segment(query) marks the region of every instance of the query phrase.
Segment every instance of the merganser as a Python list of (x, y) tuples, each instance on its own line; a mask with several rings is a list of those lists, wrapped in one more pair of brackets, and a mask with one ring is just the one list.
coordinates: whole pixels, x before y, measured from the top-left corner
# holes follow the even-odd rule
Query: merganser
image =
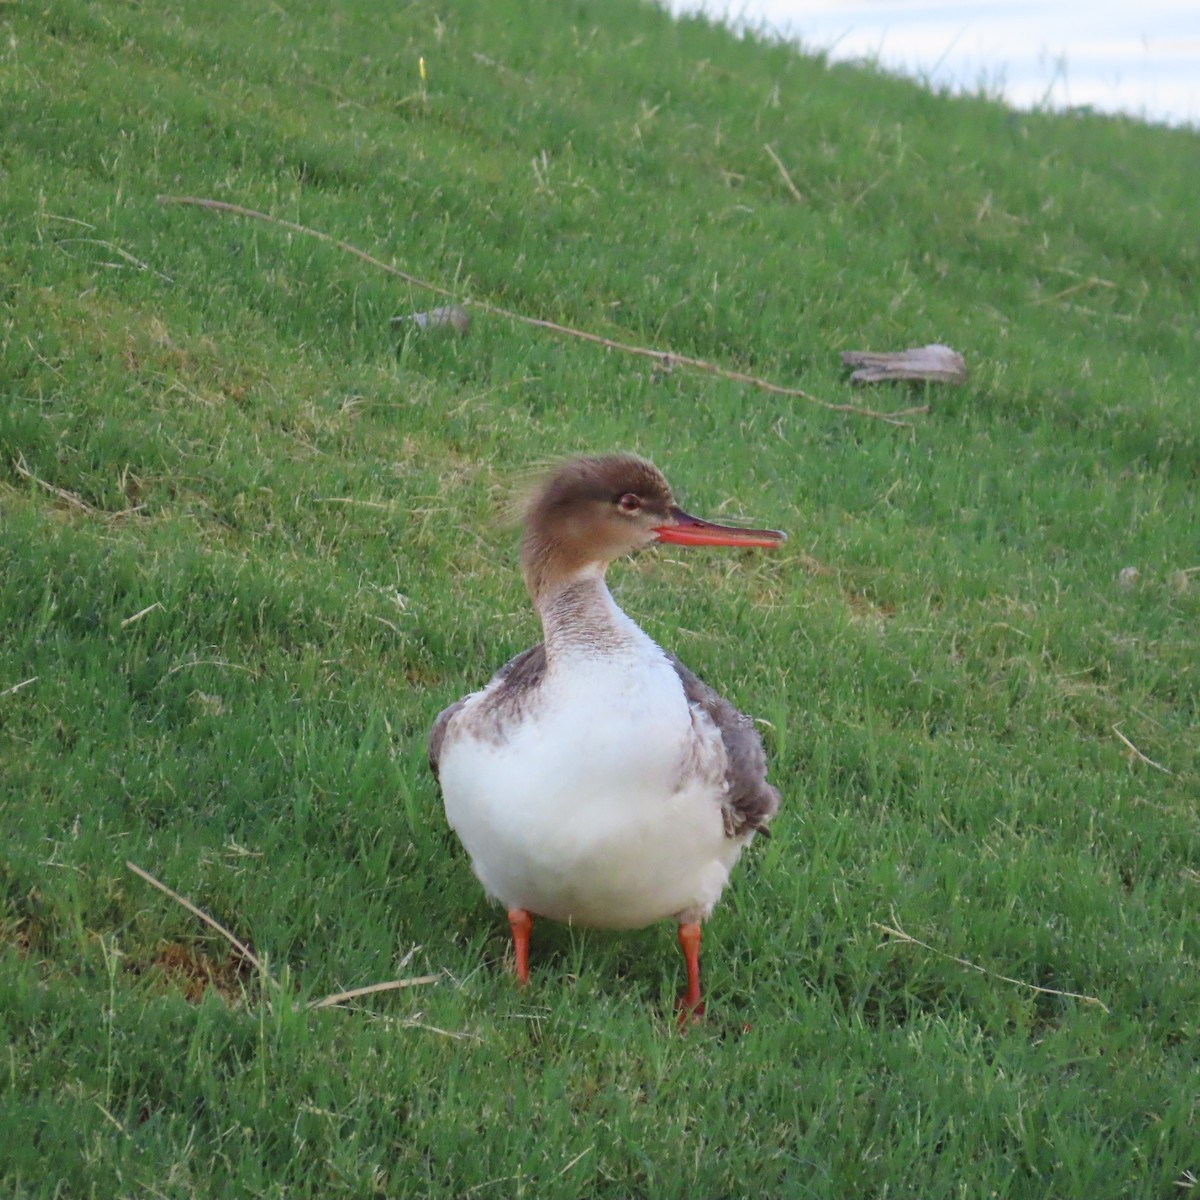
[(630, 453), (568, 459), (546, 478), (526, 503), (520, 559), (525, 581), (543, 628), (544, 641), (510, 660), (485, 687), (448, 706), (434, 721), (428, 744), (430, 766), (441, 788), (447, 817), (488, 896), (508, 910), (519, 984), (528, 981), (528, 948), (533, 916), (600, 928), (634, 928), (672, 917), (686, 961), (687, 987), (679, 1002), (681, 1023), (704, 1012), (699, 977), (700, 922), (710, 915), (743, 848), (767, 826), (779, 807), (780, 795), (767, 781), (763, 746), (754, 724), (643, 632), (615, 603), (604, 581), (609, 562), (651, 544), (775, 547), (786, 539), (781, 531), (732, 528), (691, 517), (676, 505), (666, 479), (652, 464)]

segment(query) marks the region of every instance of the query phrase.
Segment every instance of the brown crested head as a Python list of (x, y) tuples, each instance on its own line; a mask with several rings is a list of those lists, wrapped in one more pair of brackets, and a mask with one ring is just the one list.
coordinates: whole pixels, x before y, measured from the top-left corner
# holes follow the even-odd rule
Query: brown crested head
[(713, 524), (688, 515), (675, 504), (667, 480), (654, 465), (634, 454), (575, 457), (560, 464), (533, 490), (525, 505), (521, 563), (530, 591), (536, 597), (551, 581), (573, 577), (594, 564), (603, 569), (610, 561), (658, 541), (684, 545), (774, 546), (786, 539), (777, 531), (740, 529)]
[(632, 454), (577, 457), (562, 463), (544, 478), (525, 504), (521, 562), (532, 593), (536, 594), (550, 577), (572, 576), (593, 563), (604, 564), (655, 541), (655, 527), (668, 521), (673, 502), (668, 482), (652, 464)]

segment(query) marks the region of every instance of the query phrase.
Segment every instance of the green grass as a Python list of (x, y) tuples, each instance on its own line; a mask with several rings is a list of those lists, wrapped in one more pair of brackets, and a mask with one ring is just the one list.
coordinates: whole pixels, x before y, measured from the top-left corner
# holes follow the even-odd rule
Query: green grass
[[(1198, 705), (1200, 148), (1196, 134), (1095, 117), (1012, 114), (987, 99), (955, 99), (625, 2), (259, 5), (16, 0), (0, 48), (0, 1190), (15, 1197), (642, 1196), (1187, 1197), (1200, 1173), (1200, 850)], [(771, 840), (749, 854), (705, 936), (709, 1021), (680, 1039), (670, 1013), (681, 969), (669, 926), (618, 937), (538, 926), (528, 993), (512, 987), (502, 915), (488, 909), (444, 820), (423, 752), (432, 716), (536, 636), (502, 512), (510, 474), (556, 454), (620, 447), (653, 457), (695, 512), (746, 516), (791, 532), (783, 554), (649, 553), (612, 571), (617, 598), (656, 637), (768, 726), (772, 776), (786, 798)], [(969, 358), (969, 385), (915, 393), (931, 410), (903, 429), (637, 360), (478, 314), (469, 338), (396, 337), (387, 319), (437, 302), (332, 247), (266, 224), (156, 203), (158, 193), (209, 195), (313, 226), (464, 295), (797, 385), (834, 403), (852, 399), (837, 351), (949, 342)], [(271, 982), (240, 966), (221, 937), (126, 869), (128, 858), (201, 906), (264, 955)], [(307, 1014), (300, 1004), (344, 988), (438, 971), (442, 981)], [(910, 392), (873, 392), (868, 404), (905, 406)], [(792, 196), (764, 145), (781, 158), (805, 199)]]

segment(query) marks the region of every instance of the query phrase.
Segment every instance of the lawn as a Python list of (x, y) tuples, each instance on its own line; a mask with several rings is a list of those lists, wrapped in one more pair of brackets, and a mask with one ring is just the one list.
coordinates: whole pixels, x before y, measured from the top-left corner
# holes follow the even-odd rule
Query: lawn
[[(625, 0), (306, 4), (16, 0), (3, 6), (0, 109), (0, 1192), (15, 1197), (922, 1197), (1185, 1198), (1200, 1189), (1200, 340), (1200, 134), (1085, 114), (1013, 114), (987, 97), (955, 98)], [(537, 924), (529, 989), (514, 988), (504, 914), (489, 908), (443, 816), (424, 750), (433, 716), (540, 635), (517, 571), (511, 497), (532, 466), (569, 453), (621, 449), (653, 458), (690, 511), (788, 530), (781, 553), (659, 549), (613, 566), (613, 594), (653, 636), (760, 722), (783, 808), (705, 929), (707, 1020), (680, 1037), (672, 1011), (683, 968), (670, 924), (620, 936)], [(967, 385), (850, 386), (839, 353), (940, 342), (967, 357)], [(448, 302), (388, 266), (469, 304), (469, 334), (392, 321)], [(723, 375), (557, 333), (523, 317), (714, 365)], [(315, 1006), (341, 992), (397, 981), (408, 984)], [(210, 198), (271, 219), (174, 202)]]

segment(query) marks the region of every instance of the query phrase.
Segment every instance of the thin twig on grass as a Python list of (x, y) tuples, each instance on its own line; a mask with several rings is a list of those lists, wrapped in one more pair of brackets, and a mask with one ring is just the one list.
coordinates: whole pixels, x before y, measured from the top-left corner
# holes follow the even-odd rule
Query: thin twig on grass
[(1170, 776), (1174, 774), (1170, 769), (1151, 759), (1138, 749), (1122, 731), (1118, 725), (1113, 725), (1112, 730), (1120, 740), (1136, 758), (1154, 768)]
[[(279, 983), (267, 972), (261, 960), (240, 940), (224, 926), (187, 899), (157, 879), (147, 871), (127, 859), (125, 866), (133, 872), (222, 935), (244, 959), (250, 963), (276, 990), (281, 990)], [(439, 973), (425, 976), (389, 981), (337, 993), (306, 1005), (306, 1011), (333, 1006), (343, 1001), (382, 992), (437, 982), (443, 976)]]
[(872, 921), (872, 926), (901, 941), (919, 946), (934, 954), (982, 974), (1041, 994), (1054, 995), (1078, 1000), (1084, 1003), (1098, 1007), (1107, 1014), (1110, 1010), (1102, 1001), (1095, 997), (1063, 990), (1042, 987), (992, 971), (975, 963), (938, 949), (910, 935), (899, 928)]
[(503, 64), (480, 52), (474, 52), (472, 56), (475, 61), (483, 65), (488, 66), (496, 70), (501, 74), (519, 81), (527, 85), (531, 85), (535, 82), (530, 76), (520, 74)]
[(276, 987), (279, 986), (267, 973), (260, 959), (228, 929), (191, 902), (167, 886), (141, 867), (128, 860), (126, 864), (127, 868), (186, 909), (225, 938), (239, 954)]
[(225, 669), (237, 670), (249, 674), (257, 680), (261, 674), (253, 668), (217, 659), (193, 659), (183, 663), (177, 664), (164, 673), (163, 680), (178, 672), (196, 666), (213, 666)]
[(589, 1153), (595, 1148), (592, 1146), (588, 1146), (567, 1163), (557, 1174), (555, 1178), (560, 1178), (573, 1168), (577, 1164)]
[(805, 198), (795, 184), (790, 174), (773, 148), (768, 144), (764, 144), (764, 149), (777, 168), (788, 190), (797, 202), (804, 203)]
[(383, 982), (336, 993), (317, 1001), (308, 1002), (306, 1009), (311, 1011), (337, 1005), (343, 1002), (364, 996), (392, 990), (397, 990), (436, 982), (442, 978), (440, 973)]
[(95, 1105), (105, 1118), (123, 1135), (127, 1138), (131, 1136), (122, 1122), (117, 1118), (103, 1105), (96, 1101)]
[(41, 677), (35, 676), (10, 686), (2, 691), (0, 691), (0, 697), (8, 696), (36, 682)]
[(447, 1030), (442, 1028), (414, 1018), (403, 1018), (395, 1021), (396, 1025), (402, 1028), (408, 1028), (419, 1029), (455, 1040), (480, 1042), (483, 1040), (479, 1035), (462, 1031)]
[[(681, 366), (735, 382), (743, 383), (774, 394), (803, 400), (828, 410), (873, 418), (892, 425), (906, 427), (912, 424), (907, 418), (926, 413), (928, 405), (915, 406), (893, 412), (880, 412), (855, 404), (837, 404), (822, 399), (802, 389), (775, 384), (755, 376), (690, 356), (633, 345), (551, 321), (532, 317), (479, 300), (470, 300), (468, 304), (480, 311), (515, 321), (559, 335), (581, 340), (626, 354), (648, 358), (669, 367)], [(234, 204), (200, 197), (159, 195), (159, 204), (189, 205), (259, 220), (310, 236), (340, 249), (412, 285), (445, 297), (453, 297), (454, 293), (439, 285), (420, 279), (384, 262), (348, 243), (323, 232), (282, 218)]]
[[(148, 271), (154, 274), (169, 284), (173, 284), (175, 280), (151, 267), (111, 241), (95, 238), (78, 237), (58, 239), (55, 245), (62, 246), (69, 243), (78, 243), (95, 245), (111, 250), (120, 256), (128, 263), (142, 271)], [(119, 269), (124, 265), (120, 263), (102, 263), (101, 265)]]
[(413, 285), (447, 297), (454, 296), (451, 291), (408, 274), (393, 266), (380, 260), (348, 243), (316, 229), (286, 220), (272, 215), (231, 203), (205, 198), (186, 196), (160, 195), (156, 198), (161, 205), (189, 205), (259, 220), (280, 226), (325, 242)]
[(1037, 305), (1056, 302), (1082, 291), (1095, 287), (1110, 289), (1118, 288), (1116, 283), (1092, 275), (1087, 279), (1070, 286), (1052, 295), (1033, 300), (1032, 304)]
[(392, 510), (396, 505), (390, 503), (345, 497), (316, 497), (313, 502), (318, 503), (341, 504), (360, 506), (386, 511)]
[(98, 511), (73, 493), (55, 486), (39, 478), (29, 470), (23, 455), (19, 454), (13, 467), (21, 477), (41, 487), (78, 510), (93, 515), (97, 515)]
[(463, 1193), (464, 1197), (470, 1196), (479, 1191), (497, 1184), (501, 1184), (506, 1182), (519, 1180), (523, 1177), (519, 1174), (513, 1176), (492, 1178), (467, 1188)]
[(21, 477), (33, 483), (62, 500), (74, 509), (92, 516), (100, 516), (106, 519), (115, 520), (136, 514), (144, 509), (144, 505), (113, 511), (96, 509), (74, 493), (51, 484), (35, 475), (30, 471), (23, 455), (19, 453), (13, 467)]
[(123, 629), (135, 623), (157, 609), (163, 609), (163, 605), (159, 602), (155, 602), (136, 613), (124, 619), (120, 623), (120, 627)]

